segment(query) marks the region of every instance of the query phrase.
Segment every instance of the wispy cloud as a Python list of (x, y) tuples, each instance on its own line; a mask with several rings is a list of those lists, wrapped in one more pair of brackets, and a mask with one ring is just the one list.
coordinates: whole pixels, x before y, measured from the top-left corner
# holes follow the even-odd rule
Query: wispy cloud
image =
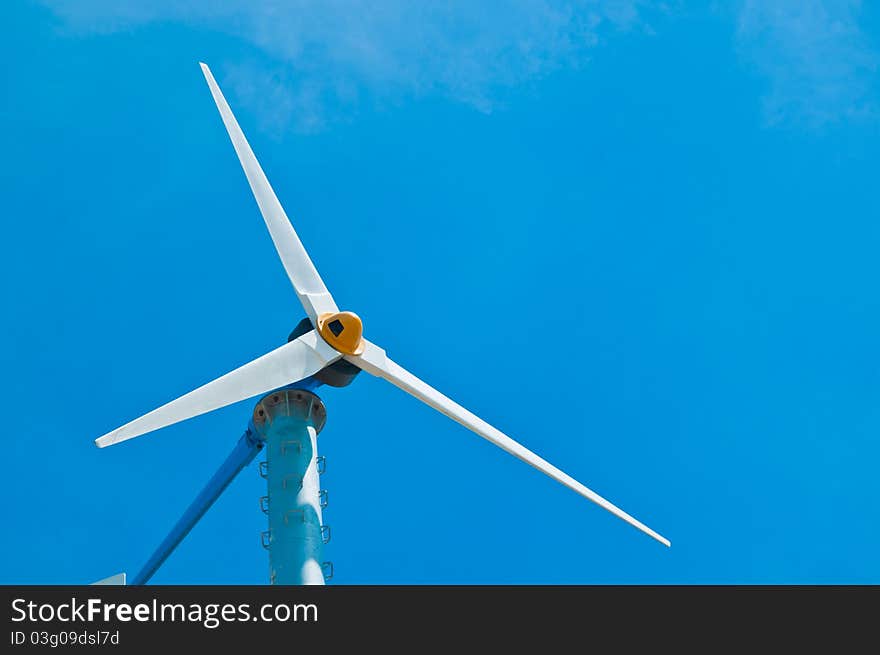
[(546, 0), (512, 0), (501, 4), (458, 0), (439, 2), (336, 0), (305, 0), (273, 1), (229, 0), (219, 3), (167, 0), (133, 3), (110, 0), (44, 0), (71, 30), (91, 32), (112, 32), (156, 21), (182, 22), (229, 33), (257, 47), (277, 63), (275, 70), (262, 70), (246, 62), (227, 72), (243, 100), (260, 97), (272, 113), (264, 117), (270, 122), (306, 130), (320, 129), (324, 124), (355, 111), (364, 103), (395, 103), (410, 97), (438, 96), (462, 102), (482, 112), (492, 112), (509, 89), (541, 78), (555, 71), (580, 67), (589, 60), (591, 50), (614, 32), (635, 29), (650, 30), (649, 17), (664, 11), (665, 3), (640, 0), (588, 0), (577, 2)]
[(877, 52), (859, 23), (861, 0), (744, 0), (739, 11), (737, 30), (738, 45), (741, 56), (768, 80), (769, 88), (764, 100), (765, 118), (770, 125), (798, 122), (816, 126), (856, 117), (873, 116), (877, 110), (877, 88), (875, 77), (878, 61)]
[[(158, 22), (176, 22), (228, 34), (256, 48), (265, 58), (226, 64), (222, 71), (226, 83), (240, 100), (259, 108), (265, 129), (315, 131), (332, 122), (348, 118), (364, 106), (391, 105), (414, 98), (443, 97), (489, 114), (504, 102), (507, 91), (539, 80), (559, 70), (580, 68), (589, 62), (597, 47), (617, 33), (631, 31), (651, 33), (664, 15), (682, 10), (678, 0), (512, 0), (502, 3), (456, 0), (442, 2), (398, 0), (233, 0), (214, 3), (191, 0), (153, 0), (126, 2), (115, 0), (40, 0), (55, 12), (67, 29), (83, 33), (109, 33)], [(763, 102), (766, 121), (771, 125), (797, 123), (814, 126), (877, 113), (877, 51), (860, 24), (861, 0), (740, 0), (736, 6), (736, 40), (739, 57), (768, 82)]]

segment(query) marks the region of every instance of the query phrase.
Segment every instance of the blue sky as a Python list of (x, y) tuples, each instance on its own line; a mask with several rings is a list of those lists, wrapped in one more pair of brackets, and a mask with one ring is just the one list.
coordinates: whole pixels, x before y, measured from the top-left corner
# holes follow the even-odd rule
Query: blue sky
[[(322, 391), (330, 416), (319, 445), (328, 460), (330, 558), (342, 583), (880, 583), (877, 462), (880, 457), (880, 334), (878, 193), (880, 10), (870, 3), (817, 1), (510, 3), (444, 3), (441, 8), (397, 2), (224, 3), (221, 9), (191, 2), (11, 1), (3, 4), (3, 210), (0, 408), (6, 417), (0, 583), (79, 583), (138, 568), (243, 432), (252, 404), (248, 401), (112, 448), (95, 449), (94, 437), (281, 344), (301, 316), (196, 62), (208, 61), (313, 259), (340, 305), (363, 316), (366, 334), (405, 366), (671, 539), (668, 550), (390, 386), (363, 374), (349, 389)], [(254, 466), (244, 471), (154, 578), (156, 583), (264, 583), (269, 565), (260, 544), (262, 482)]]

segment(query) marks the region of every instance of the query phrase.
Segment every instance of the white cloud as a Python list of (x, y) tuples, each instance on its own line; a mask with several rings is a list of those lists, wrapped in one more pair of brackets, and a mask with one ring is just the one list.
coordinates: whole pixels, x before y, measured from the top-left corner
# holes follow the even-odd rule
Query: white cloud
[[(109, 33), (158, 22), (175, 22), (232, 35), (266, 55), (259, 60), (227, 62), (219, 66), (224, 84), (241, 101), (259, 109), (264, 129), (312, 131), (355, 114), (360, 107), (393, 104), (419, 97), (440, 97), (457, 101), (487, 114), (503, 103), (507, 91), (565, 69), (577, 69), (587, 63), (597, 45), (617, 32), (632, 30), (649, 33), (660, 15), (685, 6), (676, 0), (506, 0), (500, 3), (481, 0), (226, 0), (220, 3), (189, 0), (40, 0), (54, 11), (68, 29), (81, 33)], [(877, 54), (859, 22), (860, 0), (739, 0), (736, 6), (736, 40), (739, 57), (768, 82), (763, 102), (766, 120), (772, 125), (794, 122), (813, 126), (877, 113)]]
[(394, 103), (406, 98), (433, 95), (463, 102), (482, 112), (491, 112), (501, 99), (505, 90), (543, 77), (559, 69), (579, 67), (589, 60), (590, 51), (610, 32), (639, 27), (649, 31), (644, 15), (663, 10), (665, 3), (640, 0), (587, 0), (579, 2), (544, 0), (413, 2), (402, 0), (299, 0), (277, 1), (229, 0), (218, 4), (185, 0), (156, 0), (140, 3), (111, 0), (42, 0), (75, 32), (114, 32), (157, 21), (181, 22), (229, 33), (252, 44), (278, 63), (278, 68), (265, 71), (246, 61), (226, 71), (241, 98), (261, 98), (272, 113), (263, 116), (269, 122), (310, 131), (355, 110), (362, 103)]
[(772, 125), (791, 122), (803, 122), (815, 126), (861, 116), (873, 116), (876, 112), (876, 86), (877, 54), (859, 23), (860, 0), (744, 0), (739, 13), (737, 31), (740, 55), (768, 80), (769, 90), (764, 99), (765, 119)]

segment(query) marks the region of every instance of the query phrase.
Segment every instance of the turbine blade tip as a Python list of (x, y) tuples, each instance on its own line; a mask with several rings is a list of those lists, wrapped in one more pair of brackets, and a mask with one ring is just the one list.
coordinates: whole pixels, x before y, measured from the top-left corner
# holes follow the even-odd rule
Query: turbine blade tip
[(671, 542), (666, 538), (659, 534), (653, 531), (649, 531), (647, 534), (655, 540), (668, 548), (671, 547)]

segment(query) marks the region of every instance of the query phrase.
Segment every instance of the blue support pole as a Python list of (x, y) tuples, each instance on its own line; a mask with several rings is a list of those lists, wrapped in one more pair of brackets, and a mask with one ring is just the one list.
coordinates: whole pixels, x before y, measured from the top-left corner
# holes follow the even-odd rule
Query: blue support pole
[(320, 490), (317, 451), (317, 436), (326, 421), (326, 411), (319, 397), (304, 388), (287, 388), (272, 393), (261, 399), (254, 412), (253, 428), (266, 443), (269, 531), (263, 541), (269, 552), (270, 583), (284, 585), (321, 585), (325, 583), (322, 556), (323, 545), (329, 538), (329, 528), (322, 525), (322, 494)]
[(138, 574), (132, 579), (131, 584), (136, 585), (145, 584), (162, 564), (242, 469), (250, 463), (263, 446), (262, 441), (249, 429), (240, 439), (233, 450), (181, 517)]

